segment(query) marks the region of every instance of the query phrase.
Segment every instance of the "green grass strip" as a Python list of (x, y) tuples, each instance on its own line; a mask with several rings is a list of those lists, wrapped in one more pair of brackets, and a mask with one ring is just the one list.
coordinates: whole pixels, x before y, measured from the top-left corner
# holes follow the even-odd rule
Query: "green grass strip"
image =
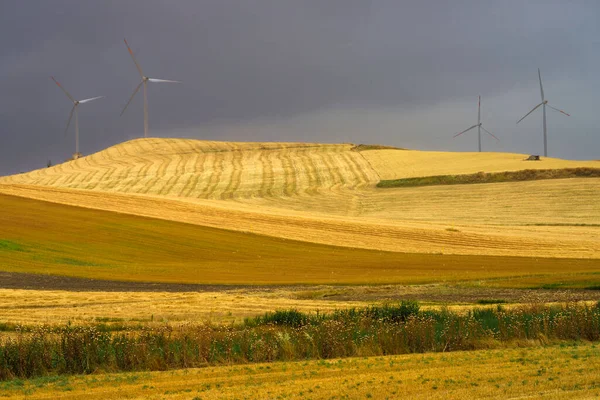
[(491, 173), (480, 172), (472, 174), (456, 175), (446, 175), (398, 179), (390, 180), (383, 180), (378, 183), (376, 187), (383, 188), (408, 187), (439, 185), (474, 184), (525, 181), (551, 179), (580, 178), (600, 177), (600, 168), (582, 168), (548, 169), (529, 169), (518, 171), (510, 171)]

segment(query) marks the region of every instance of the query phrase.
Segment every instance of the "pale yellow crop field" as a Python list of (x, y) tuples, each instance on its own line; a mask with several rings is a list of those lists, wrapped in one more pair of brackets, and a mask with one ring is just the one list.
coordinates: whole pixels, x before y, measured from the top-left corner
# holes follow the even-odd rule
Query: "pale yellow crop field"
[(65, 204), (119, 212), (325, 244), (400, 252), (539, 257), (600, 258), (600, 178), (587, 178), (467, 185), (380, 189), (374, 186), (381, 179), (447, 174), (502, 171), (532, 168), (600, 167), (599, 161), (571, 161), (545, 158), (539, 162), (523, 161), (526, 155), (505, 153), (454, 153), (380, 149), (355, 151), (352, 144), (254, 143), (213, 142), (178, 139), (136, 139), (83, 158), (24, 174), (0, 178), (0, 193), (9, 194)]
[(362, 154), (369, 163), (377, 172), (382, 180), (392, 179), (431, 176), (442, 175), (449, 175), (470, 174), (478, 172), (492, 172), (515, 171), (526, 169), (555, 169), (584, 167), (595, 168), (600, 168), (600, 161), (576, 161), (542, 157), (542, 161), (524, 161), (530, 155), (511, 153), (477, 152), (456, 152), (422, 151), (407, 150), (403, 151), (382, 149), (362, 152)]
[(297, 299), (286, 289), (266, 290), (235, 289), (216, 291), (188, 292), (107, 292), (97, 291), (75, 292), (55, 290), (42, 290), (0, 289), (0, 321), (16, 324), (33, 325), (42, 324), (53, 325), (97, 323), (105, 320), (115, 322), (141, 322), (145, 324), (152, 322), (161, 323), (167, 321), (171, 323), (184, 322), (199, 323), (208, 321), (218, 323), (242, 322), (244, 318), (260, 315), (270, 311), (294, 309), (304, 312), (330, 312), (336, 309), (355, 307), (364, 307), (371, 303), (364, 301), (332, 301), (321, 299)]
[[(424, 285), (406, 286), (383, 285), (375, 286), (329, 287), (325, 286), (309, 287), (246, 288), (180, 292), (80, 291), (50, 290), (0, 289), (0, 322), (27, 326), (40, 325), (54, 326), (75, 325), (91, 325), (99, 323), (114, 323), (126, 326), (148, 325), (168, 323), (174, 325), (182, 323), (198, 324), (208, 322), (218, 324), (242, 323), (245, 318), (258, 316), (270, 312), (293, 309), (306, 313), (327, 313), (346, 308), (362, 308), (377, 304), (398, 304), (398, 297), (419, 298), (422, 310), (446, 308), (452, 311), (470, 311), (475, 308), (495, 307), (495, 305), (474, 305), (468, 302), (492, 296), (514, 299), (515, 303), (502, 305), (507, 308), (520, 304), (564, 304), (575, 301), (581, 301), (581, 294), (567, 291), (552, 292), (536, 290), (531, 291), (506, 289), (499, 291), (487, 289), (475, 291), (471, 288), (460, 288), (438, 285)], [(598, 301), (594, 299), (587, 302), (590, 307)]]
[(496, 399), (519, 398), (554, 399), (597, 398), (600, 394), (600, 352), (596, 344), (579, 344), (574, 346), (557, 346), (470, 351), (466, 352), (436, 353), (394, 356), (228, 366), (158, 372), (141, 372), (32, 379), (18, 385), (8, 382), (0, 385), (3, 395), (9, 398), (54, 399), (98, 399), (117, 398), (140, 399), (268, 399), (277, 398), (300, 399), (362, 398), (385, 399), (471, 399), (475, 398)]
[[(548, 200), (550, 208), (562, 207), (566, 213), (552, 214), (538, 208), (533, 191), (528, 202), (524, 202), (515, 188), (512, 194), (505, 191), (516, 187), (509, 184), (480, 185), (483, 191), (493, 186), (498, 188), (488, 197), (470, 189), (476, 186), (446, 188), (454, 197), (445, 195), (444, 190), (437, 187), (426, 187), (426, 193), (437, 193), (444, 200), (437, 202), (433, 196), (430, 201), (416, 189), (388, 189), (376, 194), (378, 204), (369, 206), (374, 217), (346, 215), (319, 210), (319, 205), (327, 202), (326, 197), (320, 202), (314, 196), (308, 204), (314, 204), (315, 211), (293, 209), (294, 203), (299, 209), (302, 202), (296, 199), (289, 199), (290, 208), (285, 209), (260, 200), (250, 204), (230, 201), (200, 200), (191, 201), (157, 196), (134, 195), (34, 186), (0, 185), (0, 193), (8, 194), (59, 203), (163, 219), (324, 244), (399, 252), (542, 257), (600, 258), (599, 192), (592, 189), (586, 189), (591, 179), (582, 182), (577, 180), (533, 182), (522, 182), (523, 185), (547, 185), (550, 197), (557, 197), (556, 201)], [(581, 223), (585, 226), (551, 226), (566, 221), (571, 224)], [(581, 206), (570, 212), (568, 201)], [(568, 189), (578, 194), (568, 196)], [(549, 226), (524, 225), (529, 223)], [(583, 184), (584, 190), (576, 190)]]

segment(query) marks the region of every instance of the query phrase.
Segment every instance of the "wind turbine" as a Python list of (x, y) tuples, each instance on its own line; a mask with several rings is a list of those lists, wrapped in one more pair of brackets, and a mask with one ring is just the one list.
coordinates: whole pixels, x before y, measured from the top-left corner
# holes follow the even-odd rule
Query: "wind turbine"
[(53, 76), (51, 78), (65, 94), (73, 104), (73, 108), (71, 110), (68, 121), (65, 131), (65, 135), (67, 133), (74, 112), (75, 116), (76, 150), (74, 156), (75, 158), (79, 157), (79, 135), (78, 112), (78, 106), (82, 104), (105, 97), (103, 96), (95, 97), (82, 100), (75, 100), (61, 85)]
[(141, 81), (134, 91), (126, 105), (122, 111), (120, 115), (122, 115), (125, 111), (142, 85), (143, 85), (144, 103), (144, 137), (148, 137), (148, 118), (147, 95), (147, 82), (158, 83), (182, 83), (178, 81), (161, 79), (150, 78), (144, 75), (140, 66), (137, 62), (134, 56), (133, 52), (124, 38), (124, 41), (136, 67), (142, 79)]
[(494, 138), (498, 141), (500, 140), (494, 135), (490, 132), (483, 128), (481, 121), (481, 96), (479, 96), (478, 109), (478, 120), (477, 124), (472, 126), (465, 130), (453, 136), (455, 138), (460, 135), (477, 127), (478, 129), (478, 148), (480, 153), (482, 151), (481, 144), (481, 131), (482, 129), (488, 134)]
[(540, 69), (538, 68), (539, 83), (540, 83), (541, 98), (542, 102), (537, 105), (517, 122), (517, 124), (524, 119), (534, 111), (541, 106), (543, 106), (543, 126), (544, 148), (544, 156), (547, 157), (547, 135), (546, 112), (546, 106), (567, 116), (571, 115), (559, 109), (553, 107), (548, 104), (548, 100), (545, 99), (542, 83)]

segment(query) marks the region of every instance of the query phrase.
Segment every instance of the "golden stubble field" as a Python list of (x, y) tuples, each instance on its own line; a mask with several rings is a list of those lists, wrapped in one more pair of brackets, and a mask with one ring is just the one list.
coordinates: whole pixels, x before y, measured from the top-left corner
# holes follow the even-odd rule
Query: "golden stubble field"
[[(436, 254), (394, 252), (328, 245), (203, 226), (199, 225), (64, 205), (12, 196), (0, 195), (0, 251), (1, 269), (6, 272), (47, 274), (106, 280), (229, 285), (359, 284), (419, 284), (437, 282), (471, 282), (495, 279), (513, 280), (507, 286), (517, 286), (520, 279), (536, 278), (542, 280), (533, 286), (538, 287), (543, 283), (567, 284), (572, 287), (584, 287), (597, 284), (598, 261), (590, 258), (566, 258)], [(360, 231), (355, 231), (356, 238), (360, 238)], [(450, 236), (456, 232), (446, 231)]]
[(380, 179), (460, 173), (487, 172), (535, 168), (598, 167), (600, 162), (545, 159), (540, 162), (524, 162), (525, 155), (500, 153), (452, 153), (381, 149), (358, 151), (351, 144), (253, 143), (210, 142), (178, 139), (138, 139), (118, 145), (81, 159), (15, 176), (0, 178), (0, 192), (54, 202), (158, 218), (324, 244), (399, 252), (488, 255), (513, 255), (531, 257), (600, 258), (600, 178), (570, 179), (492, 184), (385, 189), (374, 188)]
[(456, 399), (477, 398), (496, 399), (519, 398), (556, 399), (597, 398), (600, 394), (600, 351), (596, 344), (580, 344), (522, 349), (517, 348), (460, 352), (326, 360), (212, 367), (161, 372), (143, 372), (112, 374), (94, 374), (87, 376), (64, 376), (0, 383), (0, 392), (9, 398), (52, 399), (97, 399), (118, 398), (141, 399), (263, 399), (280, 398), (303, 399), (359, 398), (388, 399), (406, 398), (417, 399)]

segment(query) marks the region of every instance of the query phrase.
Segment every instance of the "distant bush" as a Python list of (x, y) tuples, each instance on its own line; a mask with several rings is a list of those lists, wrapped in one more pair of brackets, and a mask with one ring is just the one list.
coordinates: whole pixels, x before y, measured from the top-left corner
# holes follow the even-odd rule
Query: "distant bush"
[(383, 188), (408, 187), (438, 185), (473, 184), (484, 183), (493, 183), (536, 180), (573, 178), (582, 177), (600, 177), (600, 168), (566, 168), (562, 169), (529, 169), (518, 171), (512, 171), (492, 173), (479, 172), (474, 174), (456, 175), (446, 175), (422, 177), (397, 179), (393, 180), (383, 180), (378, 183), (376, 187)]
[(404, 150), (406, 149), (391, 146), (379, 145), (374, 145), (360, 144), (355, 146), (350, 150), (355, 151), (359, 151), (376, 150)]
[(485, 305), (488, 304), (502, 304), (507, 303), (507, 301), (502, 299), (481, 299), (476, 302), (479, 304)]
[(293, 309), (289, 310), (278, 310), (273, 313), (267, 313), (263, 316), (255, 317), (255, 325), (264, 325), (271, 324), (275, 325), (292, 327), (297, 328), (308, 324), (310, 319), (308, 315)]

